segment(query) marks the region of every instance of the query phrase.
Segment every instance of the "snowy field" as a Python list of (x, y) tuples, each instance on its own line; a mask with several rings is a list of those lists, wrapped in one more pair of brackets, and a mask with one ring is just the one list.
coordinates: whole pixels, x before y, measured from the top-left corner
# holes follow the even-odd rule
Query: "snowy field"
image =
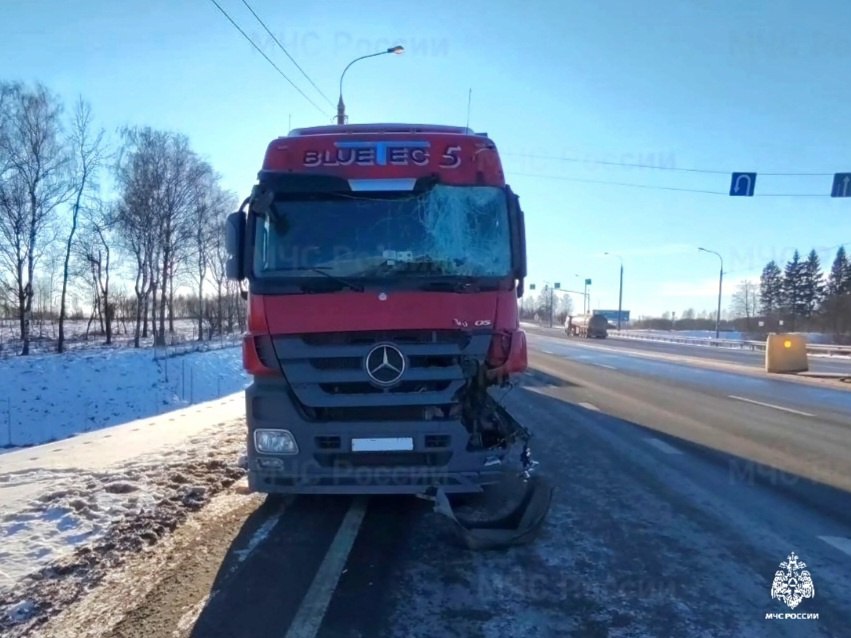
[[(65, 325), (66, 351), (73, 351), (83, 349), (106, 349), (104, 335), (91, 332), (87, 335), (87, 330), (96, 331), (100, 329), (98, 323), (94, 322), (89, 326), (88, 320), (67, 320)], [(45, 321), (33, 321), (31, 325), (31, 353), (54, 353), (58, 336), (58, 321)], [(0, 319), (0, 359), (18, 355), (21, 347), (19, 322), (15, 319)], [(176, 319), (174, 323), (175, 333), (166, 333), (169, 344), (196, 340), (198, 333), (197, 319)], [(133, 346), (134, 324), (129, 321), (115, 321), (113, 327), (113, 343), (110, 349)], [(150, 336), (140, 341), (143, 346), (151, 346), (154, 339)]]
[(50, 613), (51, 605), (70, 601), (126, 556), (157, 541), (191, 512), (243, 475), (236, 462), (244, 444), (244, 388), (250, 380), (243, 370), (239, 346), (178, 354), (181, 349), (84, 349), (59, 356), (48, 354), (0, 359), (0, 445), (6, 446), (0, 457), (0, 632), (24, 627)]
[[(641, 329), (634, 329), (627, 332), (639, 335), (655, 336), (664, 337), (676, 337), (710, 339), (715, 339), (715, 330), (675, 330), (673, 331)], [(731, 340), (747, 340), (747, 336), (743, 333), (735, 331), (728, 332), (722, 331), (718, 334), (720, 339)]]
[(9, 452), (0, 458), (0, 636), (21, 636), (68, 605), (131, 556), (158, 542), (189, 515), (244, 475), (236, 462), (245, 445), (244, 396), (241, 392), (210, 402), (191, 406), (160, 416), (134, 421), (51, 444)]
[(232, 393), (244, 388), (249, 381), (242, 368), (241, 349), (236, 346), (167, 357), (163, 351), (148, 349), (82, 350), (61, 355), (36, 355), (0, 359), (0, 449), (60, 440), (78, 434), (165, 412)]
[[(715, 339), (715, 330), (672, 330), (632, 329), (625, 327), (623, 332), (637, 336), (667, 338), (682, 338)], [(808, 343), (815, 344), (825, 344), (829, 345), (834, 343), (833, 336), (825, 333), (803, 332), (804, 333), (795, 333), (805, 335)], [(737, 331), (721, 331), (718, 339), (736, 341), (749, 340), (748, 334)], [(546, 327), (546, 325), (528, 321), (521, 321), (521, 326), (534, 327)], [(553, 329), (563, 330), (562, 325), (554, 325)]]
[[(715, 339), (715, 330), (679, 330), (671, 331), (635, 329), (627, 332), (638, 335), (656, 336), (664, 338), (679, 337), (707, 339)], [(806, 339), (808, 343), (815, 344), (834, 344), (833, 336), (827, 334), (811, 332), (797, 333), (802, 334)], [(745, 333), (734, 331), (721, 331), (718, 339), (739, 341), (753, 339)]]

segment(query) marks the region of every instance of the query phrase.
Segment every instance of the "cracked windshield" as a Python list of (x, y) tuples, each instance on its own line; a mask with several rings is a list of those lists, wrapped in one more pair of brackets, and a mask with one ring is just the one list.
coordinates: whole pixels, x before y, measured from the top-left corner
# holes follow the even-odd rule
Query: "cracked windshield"
[(537, 638), (850, 637), (851, 615), (851, 150), (849, 139), (851, 4), (839, 0), (722, 2), (706, 0), (475, 0), (418, 5), (382, 0), (295, 2), (268, 0), (0, 0), (0, 637), (5, 638)]
[(346, 197), (328, 201), (279, 203), (257, 223), (255, 260), (258, 273), (267, 276), (280, 276), (293, 270), (323, 269), (331, 273), (362, 277), (374, 276), (385, 277), (401, 271), (452, 276), (480, 276), (503, 277), (509, 274), (509, 237), (505, 193), (494, 187), (460, 187), (437, 186), (423, 196), (404, 196), (400, 198)]

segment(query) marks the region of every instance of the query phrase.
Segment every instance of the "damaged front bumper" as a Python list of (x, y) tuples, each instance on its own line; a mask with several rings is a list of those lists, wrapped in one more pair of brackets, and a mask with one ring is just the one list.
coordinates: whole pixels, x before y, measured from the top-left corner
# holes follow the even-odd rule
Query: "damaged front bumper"
[[(385, 494), (426, 494), (430, 489), (439, 488), (448, 494), (477, 493), (501, 480), (506, 472), (521, 472), (530, 465), (525, 441), (520, 438), (491, 449), (469, 449), (470, 434), (459, 420), (443, 420), (396, 422), (375, 421), (365, 422), (314, 422), (304, 420), (292, 404), (283, 386), (254, 384), (246, 390), (248, 432), (245, 465), (250, 490), (265, 493)], [(257, 451), (254, 434), (259, 430), (287, 431), (295, 443), (292, 453), (271, 454)], [(385, 450), (358, 451), (357, 442), (383, 440), (410, 441), (409, 449), (391, 451)]]

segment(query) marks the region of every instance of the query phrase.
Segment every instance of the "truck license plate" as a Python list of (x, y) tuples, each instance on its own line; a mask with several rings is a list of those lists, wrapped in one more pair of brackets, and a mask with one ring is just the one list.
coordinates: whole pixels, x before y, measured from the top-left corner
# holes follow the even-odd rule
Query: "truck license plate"
[(408, 437), (406, 438), (356, 438), (352, 439), (352, 452), (358, 452), (391, 451), (411, 451), (414, 449), (413, 438)]

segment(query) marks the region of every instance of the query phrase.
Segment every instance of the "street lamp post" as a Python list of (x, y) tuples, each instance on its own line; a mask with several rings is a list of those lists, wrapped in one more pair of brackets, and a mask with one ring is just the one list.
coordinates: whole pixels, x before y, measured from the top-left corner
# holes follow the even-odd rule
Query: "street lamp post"
[(623, 282), (623, 260), (621, 256), (608, 252), (603, 253), (609, 256), (614, 256), (618, 258), (620, 262), (620, 269), (619, 292), (618, 317), (617, 328), (620, 332), (621, 328), (622, 302)]
[(718, 301), (716, 319), (716, 339), (720, 339), (720, 317), (722, 296), (723, 274), (724, 274), (723, 267), (723, 257), (717, 252), (700, 247), (699, 246), (698, 250), (716, 255), (719, 259), (720, 263), (718, 295)]
[(554, 302), (554, 287), (551, 286), (550, 289), (549, 312), (549, 327), (552, 328), (553, 326)]
[(385, 50), (370, 54), (358, 57), (351, 61), (345, 68), (340, 78), (339, 95), (337, 110), (337, 125), (345, 124), (346, 117), (342, 91), (343, 87), (343, 79), (348, 69), (356, 62), (368, 58), (392, 53), (399, 54), (404, 53), (404, 47), (400, 45), (396, 45)]
[(590, 279), (586, 277), (582, 277), (578, 274), (573, 275), (578, 278), (582, 278), (584, 280), (583, 297), (583, 315), (587, 314), (590, 310), (590, 306), (588, 294), (588, 286), (590, 282)]

